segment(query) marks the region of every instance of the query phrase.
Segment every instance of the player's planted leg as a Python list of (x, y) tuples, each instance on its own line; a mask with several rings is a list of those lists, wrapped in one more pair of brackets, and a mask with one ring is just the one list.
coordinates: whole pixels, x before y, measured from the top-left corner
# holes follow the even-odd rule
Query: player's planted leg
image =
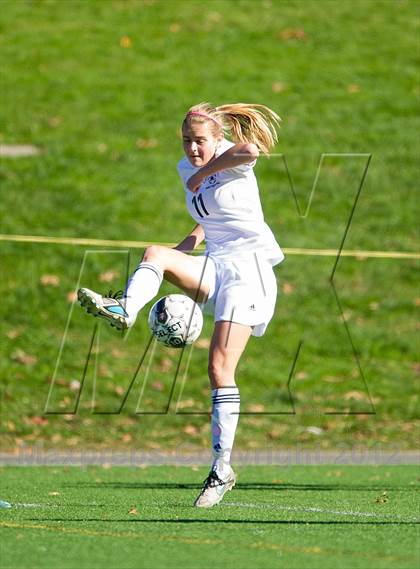
[(209, 375), (212, 386), (212, 415), (211, 419), (212, 435), (213, 462), (209, 475), (205, 481), (203, 488), (194, 505), (198, 507), (209, 508), (219, 503), (226, 492), (234, 487), (236, 480), (236, 476), (230, 464), (232, 449), (239, 417), (240, 405), (240, 397), (234, 376), (237, 364), (251, 333), (251, 327), (224, 321), (219, 321), (216, 325), (210, 349), (209, 364)]
[(208, 476), (204, 482), (203, 488), (194, 505), (197, 507), (206, 508), (212, 507), (220, 502), (223, 498), (226, 492), (231, 490), (235, 486), (236, 480), (236, 475), (230, 466), (229, 468), (229, 472), (222, 480), (215, 470), (211, 470)]

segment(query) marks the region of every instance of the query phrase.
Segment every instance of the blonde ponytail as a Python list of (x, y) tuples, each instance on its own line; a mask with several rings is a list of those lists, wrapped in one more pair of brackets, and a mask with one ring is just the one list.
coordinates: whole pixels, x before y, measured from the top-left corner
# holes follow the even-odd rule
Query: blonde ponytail
[(223, 105), (214, 108), (210, 103), (201, 103), (190, 108), (183, 122), (209, 122), (214, 135), (216, 136), (225, 131), (234, 142), (253, 143), (257, 146), (259, 150), (265, 154), (269, 154), (271, 148), (274, 147), (278, 139), (276, 128), (279, 124), (281, 120), (279, 116), (269, 108), (263, 105), (257, 104), (246, 104), (240, 103)]
[(253, 143), (265, 154), (269, 154), (271, 148), (274, 147), (278, 139), (276, 128), (279, 124), (281, 120), (279, 116), (269, 108), (263, 105), (238, 103), (236, 104), (229, 104), (216, 107), (217, 117), (222, 117), (227, 124), (234, 142)]

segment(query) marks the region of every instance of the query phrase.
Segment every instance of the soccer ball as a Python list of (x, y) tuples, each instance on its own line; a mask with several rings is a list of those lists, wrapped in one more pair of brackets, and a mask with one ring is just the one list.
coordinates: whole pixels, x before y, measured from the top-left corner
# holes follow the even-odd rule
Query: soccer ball
[(153, 334), (158, 341), (169, 347), (180, 348), (193, 343), (199, 336), (201, 332), (203, 324), (203, 318), (201, 310), (197, 304), (187, 296), (180, 294), (171, 294), (160, 299), (153, 305), (150, 311), (148, 321), (149, 326)]

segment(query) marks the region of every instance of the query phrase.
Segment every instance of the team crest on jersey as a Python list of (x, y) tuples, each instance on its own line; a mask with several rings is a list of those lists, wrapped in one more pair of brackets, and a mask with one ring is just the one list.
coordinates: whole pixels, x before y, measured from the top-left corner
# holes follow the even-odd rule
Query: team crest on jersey
[(217, 173), (212, 175), (211, 175), (206, 178), (205, 183), (206, 184), (205, 189), (206, 189), (213, 187), (216, 183), (217, 185), (218, 180), (217, 177), (218, 179)]

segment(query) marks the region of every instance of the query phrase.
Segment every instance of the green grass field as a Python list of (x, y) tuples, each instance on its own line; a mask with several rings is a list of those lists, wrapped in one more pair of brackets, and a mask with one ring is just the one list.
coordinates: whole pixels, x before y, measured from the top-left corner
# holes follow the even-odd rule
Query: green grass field
[[(178, 242), (191, 228), (175, 166), (182, 153), (178, 131), (186, 108), (204, 99), (219, 103), (241, 101), (266, 103), (284, 118), (276, 152), (286, 156), (301, 210), (305, 210), (321, 153), (367, 153), (373, 156), (345, 243), (345, 249), (415, 251), (417, 236), (417, 205), (413, 181), (417, 178), (418, 138), (418, 3), (409, 1), (210, 2), (182, 1), (2, 1), (0, 22), (1, 92), (0, 117), (2, 144), (33, 144), (43, 151), (38, 157), (0, 160), (0, 233), (171, 242)], [(416, 441), (418, 353), (415, 310), (419, 303), (415, 260), (340, 258), (334, 280), (341, 307), (336, 302), (329, 280), (335, 258), (290, 256), (277, 270), (280, 291), (277, 312), (264, 339), (251, 341), (238, 373), (244, 412), (274, 412), (282, 415), (242, 416), (237, 443), (242, 448), (299, 444), (326, 448), (343, 445), (415, 447)], [(93, 369), (89, 367), (77, 414), (72, 415), (92, 335), (92, 322), (75, 308), (55, 377), (54, 371), (86, 248), (80, 246), (1, 242), (0, 370), (2, 448), (39, 444), (48, 447), (87, 445), (174, 448), (180, 440), (194, 447), (208, 445), (208, 418), (184, 413), (208, 412), (209, 400), (206, 360), (212, 321), (208, 319), (200, 342), (194, 346), (182, 394), (179, 381), (167, 416), (143, 416), (134, 413), (142, 388), (141, 412), (163, 412), (167, 407), (179, 353), (157, 349), (146, 379), (142, 369), (122, 415), (92, 415)], [(283, 247), (338, 248), (351, 214), (366, 157), (326, 157), (307, 218), (299, 217), (283, 161), (275, 156), (260, 160), (256, 170), (267, 219)], [(125, 341), (101, 329), (94, 411), (116, 411), (148, 340), (145, 318)], [(83, 285), (102, 290), (123, 287), (128, 262), (125, 254), (97, 252), (103, 248), (91, 247), (82, 277)], [(53, 376), (55, 381), (48, 409), (64, 415), (43, 414)], [(142, 251), (132, 249), (130, 263), (132, 269)], [(303, 345), (294, 369), (293, 364), (300, 341)]]
[(192, 505), (207, 471), (196, 467), (151, 467), (139, 468), (11, 467), (2, 469), (2, 498), (7, 497), (14, 507), (0, 511), (1, 545), (1, 567), (5, 569), (72, 568), (172, 568), (221, 567), (232, 566), (259, 569), (281, 567), (310, 569), (323, 568), (413, 568), (419, 566), (418, 534), (419, 512), (414, 498), (418, 489), (418, 468), (408, 466), (327, 466), (245, 467), (239, 469), (239, 479), (235, 489), (227, 494), (223, 503), (209, 511), (196, 509)]
[[(10, 242), (10, 235), (62, 237), (176, 243), (192, 229), (175, 166), (182, 155), (179, 127), (188, 107), (202, 101), (264, 103), (283, 117), (279, 142), (271, 159), (261, 158), (255, 168), (266, 218), (284, 248), (339, 249), (353, 250), (415, 253), (418, 243), (419, 71), (419, 2), (412, 0), (0, 0), (0, 145), (30, 144), (40, 149), (38, 156), (0, 159), (0, 450), (15, 453), (31, 449), (187, 452), (208, 449), (210, 438), (207, 358), (213, 320), (207, 316), (201, 339), (183, 354), (156, 346), (135, 374), (150, 337), (144, 314), (125, 338), (91, 321), (73, 302), (78, 282), (101, 292), (123, 288), (128, 270), (134, 269), (143, 248)], [(238, 485), (219, 507), (203, 512), (191, 507), (208, 469), (185, 467), (1, 467), (0, 499), (12, 502), (12, 509), (0, 509), (0, 565), (2, 569), (180, 567), (394, 569), (419, 568), (417, 486), (419, 469), (413, 466), (252, 466), (240, 467)], [(237, 449), (267, 451), (286, 448), (399, 450), (418, 448), (419, 371), (418, 328), (418, 259), (368, 258), (363, 255), (339, 258), (289, 254), (276, 271), (279, 288), (277, 311), (263, 339), (252, 339), (238, 370), (242, 414), (235, 443)], [(372, 159), (357, 202), (358, 190), (368, 156)], [(311, 201), (310, 197), (322, 153), (324, 160)], [(165, 283), (162, 295), (176, 290)]]

